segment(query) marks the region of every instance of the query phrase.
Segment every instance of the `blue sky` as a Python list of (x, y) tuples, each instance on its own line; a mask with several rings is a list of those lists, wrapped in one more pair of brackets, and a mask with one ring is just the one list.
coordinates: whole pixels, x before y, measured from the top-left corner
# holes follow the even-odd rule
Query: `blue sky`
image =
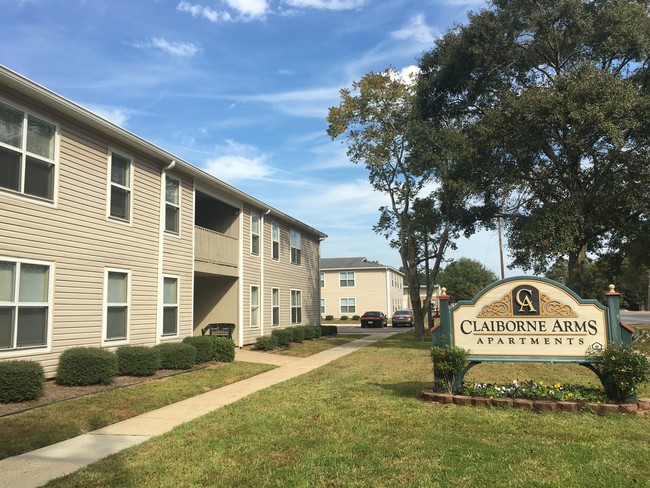
[[(416, 64), (423, 52), (432, 48), (436, 38), (456, 23), (465, 23), (467, 11), (480, 9), (486, 3), (477, 0), (43, 0), (0, 0), (3, 19), (0, 31), (0, 63), (117, 124), (261, 200), (328, 234), (321, 251), (323, 257), (364, 256), (398, 268), (401, 264), (397, 252), (371, 230), (387, 198), (371, 190), (364, 168), (348, 162), (342, 142), (330, 140), (326, 133), (328, 108), (339, 103), (339, 91), (367, 73), (391, 66), (400, 71)], [(459, 243), (459, 249), (449, 257), (471, 256), (498, 273), (499, 265), (497, 233), (483, 232)]]

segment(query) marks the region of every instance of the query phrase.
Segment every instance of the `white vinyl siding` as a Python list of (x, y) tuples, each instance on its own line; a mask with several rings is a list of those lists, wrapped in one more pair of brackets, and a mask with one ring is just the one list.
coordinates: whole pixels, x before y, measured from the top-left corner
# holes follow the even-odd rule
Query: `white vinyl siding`
[(32, 114), (0, 102), (0, 188), (16, 192), (50, 201), (54, 201), (54, 195), (58, 126)]
[(50, 264), (7, 260), (0, 258), (0, 351), (14, 349), (43, 347), (47, 346), (51, 309), (51, 268)]
[(128, 222), (131, 220), (132, 192), (132, 158), (112, 152), (110, 153), (109, 178), (109, 209), (108, 213), (109, 217)]
[(173, 234), (179, 234), (180, 228), (180, 181), (167, 175), (166, 174), (165, 189), (165, 230)]
[(165, 336), (178, 335), (178, 312), (179, 294), (178, 277), (166, 276), (163, 279), (163, 315), (162, 334)]

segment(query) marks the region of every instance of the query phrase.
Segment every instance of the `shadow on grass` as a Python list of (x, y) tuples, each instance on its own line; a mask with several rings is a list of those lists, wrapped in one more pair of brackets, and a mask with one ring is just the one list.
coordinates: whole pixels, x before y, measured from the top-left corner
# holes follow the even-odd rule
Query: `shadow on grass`
[(390, 392), (396, 396), (406, 398), (420, 398), (420, 391), (424, 389), (432, 389), (433, 385), (433, 377), (431, 381), (413, 381), (389, 384), (375, 383), (373, 385), (381, 388)]
[(416, 340), (413, 329), (399, 334), (387, 337), (373, 344), (372, 346), (380, 349), (395, 348), (428, 350), (432, 345), (432, 335), (429, 333), (425, 333), (421, 340)]

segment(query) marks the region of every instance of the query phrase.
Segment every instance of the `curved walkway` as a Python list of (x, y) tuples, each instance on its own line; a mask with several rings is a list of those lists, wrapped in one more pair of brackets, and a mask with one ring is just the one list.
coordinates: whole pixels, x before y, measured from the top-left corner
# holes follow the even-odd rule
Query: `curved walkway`
[[(363, 329), (368, 336), (305, 358), (298, 358), (237, 349), (235, 360), (239, 361), (278, 365), (277, 368), (247, 379), (193, 397), (74, 438), (27, 453), (0, 461), (0, 488), (29, 488), (42, 486), (50, 480), (70, 473), (112, 454), (144, 442), (155, 436), (163, 434), (181, 424), (195, 419), (256, 392), (314, 370), (350, 353), (384, 338), (404, 331), (388, 329)], [(353, 331), (359, 333), (361, 329)]]

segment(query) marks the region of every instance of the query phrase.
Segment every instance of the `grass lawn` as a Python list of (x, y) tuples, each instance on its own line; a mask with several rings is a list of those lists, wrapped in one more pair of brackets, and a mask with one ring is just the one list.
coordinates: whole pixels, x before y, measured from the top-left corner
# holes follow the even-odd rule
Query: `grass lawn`
[[(432, 376), (428, 352), (429, 342), (415, 343), (410, 332), (388, 338), (305, 375), (267, 389), (134, 448), (118, 453), (74, 474), (46, 485), (53, 487), (94, 486), (209, 487), (403, 487), (473, 486), (556, 487), (617, 487), (650, 486), (650, 416), (616, 415), (602, 417), (585, 413), (559, 414), (535, 413), (511, 409), (487, 409), (433, 404), (419, 400), (418, 391), (431, 386)], [(512, 375), (565, 382), (568, 372), (590, 382), (593, 374), (584, 368), (566, 366), (548, 373), (545, 365), (517, 364), (503, 376), (510, 382)], [(482, 381), (496, 381), (495, 372), (481, 364), (471, 372)]]
[(272, 352), (276, 354), (295, 357), (307, 357), (331, 348), (345, 344), (366, 336), (368, 334), (346, 334), (337, 336), (324, 338), (317, 340), (307, 340), (302, 343), (292, 343), (290, 347), (286, 349), (282, 349)]

